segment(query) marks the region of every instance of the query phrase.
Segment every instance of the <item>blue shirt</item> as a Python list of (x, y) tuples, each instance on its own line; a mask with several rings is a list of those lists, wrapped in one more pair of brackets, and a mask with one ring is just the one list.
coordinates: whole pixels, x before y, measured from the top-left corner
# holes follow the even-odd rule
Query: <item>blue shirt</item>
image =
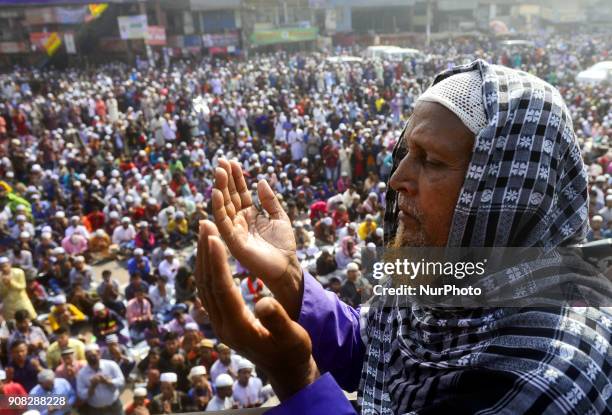
[(65, 404), (63, 405), (63, 409), (60, 409), (49, 411), (49, 405), (35, 406), (32, 405), (28, 407), (29, 411), (34, 409), (39, 411), (41, 415), (64, 415), (69, 414), (76, 400), (76, 394), (69, 382), (65, 379), (61, 378), (55, 378), (53, 388), (51, 391), (45, 390), (40, 384), (35, 386), (30, 392), (29, 395), (42, 397), (46, 396), (51, 397), (65, 398)]

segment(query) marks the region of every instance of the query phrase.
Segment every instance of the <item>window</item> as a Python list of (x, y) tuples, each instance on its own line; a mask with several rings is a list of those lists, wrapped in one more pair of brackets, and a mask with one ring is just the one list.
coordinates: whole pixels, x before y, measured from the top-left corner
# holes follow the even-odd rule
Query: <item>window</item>
[(215, 11), (209, 11), (202, 13), (202, 28), (204, 33), (209, 33), (222, 32), (226, 30), (236, 29), (235, 15), (233, 10), (217, 10)]

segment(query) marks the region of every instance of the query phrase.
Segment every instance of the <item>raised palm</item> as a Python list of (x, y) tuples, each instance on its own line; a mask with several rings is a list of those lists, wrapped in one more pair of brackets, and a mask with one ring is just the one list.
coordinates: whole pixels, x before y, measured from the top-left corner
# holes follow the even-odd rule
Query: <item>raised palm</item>
[(221, 159), (215, 174), (215, 187), (212, 198), (215, 221), (221, 235), (233, 256), (245, 267), (256, 276), (261, 277), (272, 290), (299, 266), (296, 256), (296, 243), (291, 223), (271, 188), (266, 181), (260, 181), (257, 188), (261, 207), (256, 207), (253, 203), (240, 166), (237, 162)]

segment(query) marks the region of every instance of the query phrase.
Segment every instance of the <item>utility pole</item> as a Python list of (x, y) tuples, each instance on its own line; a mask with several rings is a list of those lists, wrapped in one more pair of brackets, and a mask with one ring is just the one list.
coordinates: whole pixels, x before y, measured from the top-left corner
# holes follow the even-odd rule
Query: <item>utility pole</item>
[(432, 16), (431, 9), (431, 0), (426, 0), (427, 4), (426, 15), (426, 44), (428, 47), (430, 43), (431, 31), (431, 20)]

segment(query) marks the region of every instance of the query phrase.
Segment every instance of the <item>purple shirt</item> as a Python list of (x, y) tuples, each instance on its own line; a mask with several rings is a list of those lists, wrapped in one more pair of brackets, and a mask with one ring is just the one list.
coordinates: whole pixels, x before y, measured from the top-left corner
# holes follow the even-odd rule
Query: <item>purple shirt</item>
[(335, 294), (326, 290), (309, 274), (304, 272), (304, 290), (301, 310), (298, 323), (304, 327), (309, 334), (312, 342), (313, 356), (322, 375), (319, 379), (276, 407), (265, 413), (273, 415), (308, 414), (330, 413), (337, 414), (356, 414), (355, 410), (345, 396), (341, 388), (350, 391), (356, 390), (359, 384), (361, 370), (364, 358), (365, 348), (360, 336), (359, 311), (341, 302)]

